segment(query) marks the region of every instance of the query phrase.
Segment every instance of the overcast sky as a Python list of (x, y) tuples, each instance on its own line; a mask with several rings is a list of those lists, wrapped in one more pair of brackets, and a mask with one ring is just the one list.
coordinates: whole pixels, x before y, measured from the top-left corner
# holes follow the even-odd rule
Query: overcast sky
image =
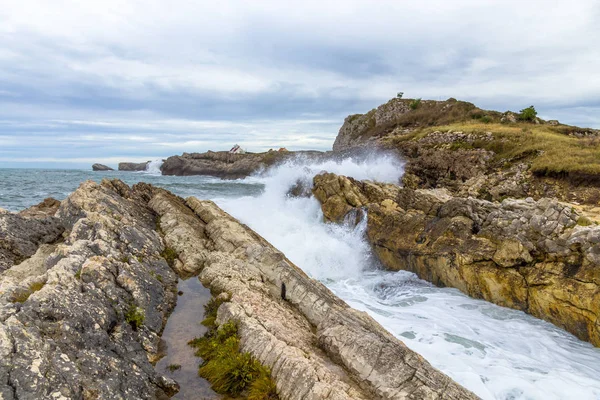
[(187, 151), (224, 150), (237, 143), (253, 151), (285, 146), (289, 149), (330, 149), (345, 115), (371, 110), (403, 90), (406, 97), (442, 99), (452, 97), (473, 102), (480, 107), (505, 111), (535, 105), (541, 117), (578, 125), (600, 128), (600, 4), (597, 0), (545, 1), (476, 0), (386, 1), (286, 1), (76, 0), (0, 0), (0, 166), (27, 166), (82, 167), (96, 161), (114, 165), (119, 161), (145, 161)]

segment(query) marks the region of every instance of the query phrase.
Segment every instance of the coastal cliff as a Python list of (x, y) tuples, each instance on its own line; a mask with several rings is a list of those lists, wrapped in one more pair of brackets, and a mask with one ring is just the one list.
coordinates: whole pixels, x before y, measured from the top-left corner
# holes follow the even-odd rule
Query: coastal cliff
[(453, 195), (499, 201), (507, 197), (539, 199), (543, 197), (552, 197), (566, 201), (595, 205), (600, 199), (600, 146), (598, 142), (600, 131), (560, 124), (556, 121), (545, 121), (534, 116), (524, 116), (509, 111), (504, 113), (481, 109), (470, 103), (451, 99), (445, 101), (394, 99), (364, 114), (355, 114), (346, 118), (335, 140), (333, 151), (338, 152), (353, 149), (383, 149), (397, 153), (405, 162), (404, 185), (414, 188), (447, 188)]
[[(382, 399), (422, 398), (467, 399), (476, 397), (434, 368), (364, 313), (355, 311), (318, 282), (310, 278), (261, 237), (210, 202), (194, 198), (182, 199), (165, 190), (142, 183), (130, 187), (118, 180), (103, 180), (100, 185), (88, 180), (62, 202), (48, 224), (56, 229), (46, 240), (26, 239), (32, 244), (25, 254), (8, 260), (0, 277), (0, 393), (3, 399), (54, 398), (165, 398), (177, 393), (178, 384), (170, 378), (158, 374), (152, 365), (159, 357), (160, 335), (177, 300), (177, 281), (179, 277), (198, 276), (215, 297), (228, 299), (218, 307), (216, 326), (235, 325), (240, 339), (240, 348), (270, 369), (279, 398)], [(38, 221), (2, 212), (0, 220), (23, 226)]]
[(565, 329), (582, 339), (600, 345), (600, 228), (572, 207), (552, 199), (503, 200), (500, 204), (480, 199), (453, 197), (447, 189), (413, 189), (354, 179), (333, 174), (315, 175), (313, 192), (322, 205), (322, 210), (326, 220), (340, 223), (352, 210), (364, 210), (368, 214), (367, 237), (382, 264), (390, 270), (408, 270), (437, 285), (455, 287), (469, 295), (501, 305), (525, 311)]

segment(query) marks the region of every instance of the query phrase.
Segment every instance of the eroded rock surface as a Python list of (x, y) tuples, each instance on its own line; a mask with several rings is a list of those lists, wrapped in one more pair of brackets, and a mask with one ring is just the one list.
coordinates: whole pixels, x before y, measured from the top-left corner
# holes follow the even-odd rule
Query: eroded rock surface
[[(14, 236), (21, 229), (14, 219), (24, 220), (38, 229), (42, 222), (59, 232), (66, 228), (68, 233), (62, 243), (40, 247), (34, 256), (0, 274), (0, 399), (146, 399), (163, 398), (176, 392), (177, 386), (174, 381), (156, 374), (151, 363), (156, 357), (161, 331), (175, 302), (177, 277), (160, 255), (164, 248), (160, 236), (156, 231), (154, 214), (146, 205), (152, 190), (141, 183), (132, 190), (120, 182), (105, 181), (100, 185), (87, 181), (62, 203), (55, 218), (41, 221), (8, 215), (8, 232)], [(5, 223), (7, 216), (1, 215)]]
[(33, 255), (41, 244), (51, 243), (60, 239), (64, 230), (62, 223), (56, 218), (52, 216), (48, 216), (43, 218), (30, 218), (26, 216), (32, 215), (41, 216), (35, 211), (29, 208), (22, 215), (5, 212), (0, 214), (0, 272), (21, 261)]
[[(353, 310), (321, 284), (311, 279), (262, 238), (218, 208), (214, 203), (190, 198), (185, 200), (146, 184), (137, 184), (131, 188), (118, 180), (86, 183), (62, 202), (54, 218), (65, 232), (64, 241), (38, 245), (28, 259), (10, 264), (0, 275), (0, 399), (164, 399), (179, 390), (175, 381), (156, 373), (152, 365), (157, 359), (160, 334), (176, 301), (177, 276), (198, 275), (214, 294), (227, 293), (232, 299), (219, 307), (218, 324), (233, 320), (237, 325), (242, 351), (247, 351), (271, 369), (281, 399), (438, 399), (469, 399), (475, 396), (435, 369), (364, 313)], [(1, 222), (38, 223), (45, 220), (26, 218), (13, 214), (1, 214)]]
[(199, 273), (200, 280), (215, 293), (228, 293), (232, 299), (219, 307), (217, 323), (235, 321), (241, 341), (241, 349), (250, 353), (272, 370), (279, 396), (284, 399), (429, 399), (442, 398), (467, 399), (475, 396), (432, 367), (421, 357), (410, 350), (365, 313), (355, 311), (334, 295), (324, 286), (308, 277), (261, 237), (218, 208), (214, 203), (190, 198), (185, 201), (163, 191), (151, 199), (150, 206), (161, 216), (160, 223), (167, 244), (178, 252), (180, 261), (174, 268), (185, 273)]
[(315, 176), (313, 193), (321, 203), (324, 216), (331, 221), (341, 221), (345, 214), (359, 206), (368, 210), (367, 234), (377, 256), (386, 267), (392, 270), (408, 270), (437, 285), (455, 287), (467, 294), (505, 306), (522, 310), (553, 323), (600, 347), (600, 227), (587, 220), (569, 205), (550, 199), (506, 200), (496, 203), (478, 199), (453, 197), (448, 190), (397, 188), (395, 193), (386, 185), (369, 182), (358, 182), (350, 178), (329, 174)]
[(50, 197), (43, 200), (43, 201), (38, 204), (28, 208), (18, 213), (20, 215), (24, 217), (33, 218), (42, 218), (51, 217), (55, 215), (60, 205), (60, 201)]

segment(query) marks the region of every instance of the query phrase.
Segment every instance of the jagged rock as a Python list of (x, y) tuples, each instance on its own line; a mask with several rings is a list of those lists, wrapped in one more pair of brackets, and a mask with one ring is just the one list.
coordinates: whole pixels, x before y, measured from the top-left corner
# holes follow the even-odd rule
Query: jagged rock
[(396, 198), (370, 194), (379, 192), (363, 188), (379, 185), (371, 182), (361, 182), (332, 174), (325, 174), (314, 177), (314, 196), (321, 202), (324, 215), (328, 220), (339, 221), (344, 218), (343, 213), (359, 207), (368, 209), (367, 236), (382, 264), (392, 270), (408, 270), (437, 285), (455, 287), (467, 294), (505, 306), (522, 310), (553, 323), (600, 347), (600, 226), (581, 223), (581, 217), (572, 206), (550, 199), (504, 200), (501, 204), (478, 199), (454, 197), (447, 189), (426, 190), (422, 189), (398, 188)]
[(503, 123), (516, 123), (518, 120), (518, 115), (510, 111), (508, 111), (504, 113), (500, 121)]
[(127, 162), (122, 162), (118, 164), (118, 170), (121, 171), (145, 171), (147, 166), (150, 161), (146, 161), (148, 162), (137, 163)]
[[(69, 232), (63, 243), (40, 247), (34, 256), (7, 270), (0, 277), (0, 397), (4, 399), (77, 398), (91, 399), (138, 398), (152, 399), (174, 394), (178, 385), (169, 378), (158, 375), (151, 364), (157, 353), (160, 333), (175, 302), (177, 277), (160, 255), (163, 249), (162, 239), (155, 229), (154, 213), (146, 206), (149, 189), (142, 184), (125, 191), (122, 183), (104, 181), (102, 185), (86, 182), (62, 203), (56, 218)], [(14, 216), (33, 224), (41, 221)]]
[(92, 170), (95, 171), (113, 171), (114, 169), (105, 165), (97, 163), (96, 163), (92, 165)]
[(43, 200), (43, 201), (38, 204), (31, 207), (20, 212), (19, 213), (20, 216), (31, 218), (44, 218), (54, 216), (58, 209), (60, 205), (60, 201), (50, 197)]
[(200, 280), (215, 293), (231, 293), (231, 299), (219, 307), (217, 324), (234, 321), (238, 327), (242, 350), (249, 352), (271, 369), (281, 399), (401, 399), (411, 395), (415, 398), (469, 399), (475, 396), (450, 380), (405, 346), (366, 314), (353, 310), (321, 284), (311, 279), (261, 237), (217, 207), (213, 202), (189, 198), (185, 201), (166, 192), (160, 192), (149, 203), (160, 216), (160, 223), (166, 242), (180, 254), (182, 265), (178, 266), (184, 272), (199, 273)]
[[(62, 202), (56, 215), (46, 220), (57, 220), (66, 231), (64, 241), (40, 246), (34, 255), (0, 273), (0, 399), (70, 398), (97, 399), (164, 399), (178, 391), (177, 382), (156, 373), (152, 365), (158, 356), (159, 336), (176, 301), (177, 277), (199, 274), (202, 281), (216, 295), (229, 292), (231, 300), (219, 306), (217, 324), (232, 320), (237, 324), (241, 350), (248, 352), (271, 368), (280, 399), (383, 399), (424, 398), (471, 399), (475, 396), (432, 367), (364, 313), (353, 310), (321, 284), (311, 279), (262, 238), (218, 208), (214, 203), (190, 198), (184, 200), (166, 191), (142, 183), (130, 187), (117, 180), (100, 183), (86, 182)], [(0, 227), (5, 221), (34, 224), (44, 220), (26, 218), (13, 214), (2, 214)], [(165, 261), (166, 254), (177, 254)]]
[(52, 217), (40, 218), (28, 218), (21, 215), (10, 213), (0, 213), (0, 273), (15, 264), (33, 255), (41, 244), (52, 243), (60, 239), (64, 230), (62, 223), (56, 218)]

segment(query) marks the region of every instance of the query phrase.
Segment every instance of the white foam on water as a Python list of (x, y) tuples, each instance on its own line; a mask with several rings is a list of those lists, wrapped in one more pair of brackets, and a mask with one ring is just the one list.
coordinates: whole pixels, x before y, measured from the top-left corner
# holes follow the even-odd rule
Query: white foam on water
[(158, 160), (149, 161), (144, 172), (145, 173), (153, 175), (162, 175), (160, 168), (163, 164), (163, 160), (162, 159), (158, 159)]
[(218, 204), (262, 235), (312, 277), (321, 281), (353, 307), (367, 312), (392, 333), (438, 368), (484, 399), (600, 399), (600, 350), (549, 324), (520, 312), (470, 298), (455, 289), (435, 287), (406, 271), (388, 272), (376, 268), (369, 244), (364, 240), (365, 221), (355, 228), (323, 223), (320, 206), (314, 198), (294, 198), (287, 196), (289, 189), (298, 182), (311, 182), (314, 175), (324, 170), (363, 179), (397, 183), (403, 172), (402, 163), (388, 155), (361, 161), (350, 159), (317, 163), (294, 161), (270, 170), (266, 176), (249, 178), (249, 182), (262, 182), (266, 188), (261, 196), (217, 200)]

